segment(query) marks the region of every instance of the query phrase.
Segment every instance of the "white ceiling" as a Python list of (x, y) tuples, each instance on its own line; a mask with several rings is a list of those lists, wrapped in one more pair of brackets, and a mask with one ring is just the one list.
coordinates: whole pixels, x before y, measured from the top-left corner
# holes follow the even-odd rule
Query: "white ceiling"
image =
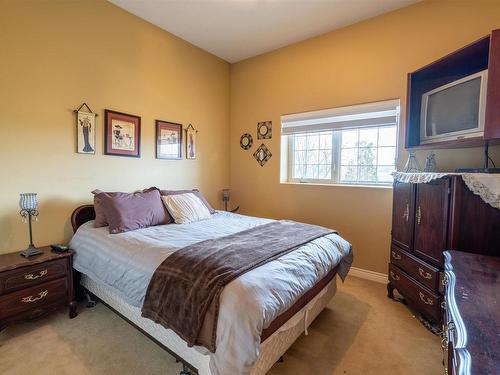
[(109, 0), (114, 4), (209, 52), (231, 63), (264, 53), (336, 29), (418, 2), (420, 0)]

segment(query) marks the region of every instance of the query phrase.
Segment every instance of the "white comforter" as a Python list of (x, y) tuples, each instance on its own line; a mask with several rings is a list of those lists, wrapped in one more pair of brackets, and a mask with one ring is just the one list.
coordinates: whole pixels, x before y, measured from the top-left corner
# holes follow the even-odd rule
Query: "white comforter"
[[(343, 278), (347, 275), (352, 259), (351, 245), (335, 233), (315, 240), (277, 259), (244, 274), (226, 286), (221, 295), (219, 318), (217, 329), (217, 351), (211, 354), (210, 365), (212, 373), (223, 375), (247, 374), (259, 354), (261, 332), (278, 316), (292, 306), (294, 302), (339, 263), (339, 275)], [(119, 234), (109, 234), (108, 228), (94, 228), (92, 220), (81, 226), (71, 241), (70, 247), (75, 250), (74, 268), (96, 281), (104, 283), (113, 288), (116, 293), (133, 306), (142, 307), (148, 284), (156, 268), (173, 252), (188, 245), (208, 239), (221, 237), (270, 222), (271, 220), (221, 212), (216, 212), (211, 219), (188, 224), (172, 224), (147, 228)]]

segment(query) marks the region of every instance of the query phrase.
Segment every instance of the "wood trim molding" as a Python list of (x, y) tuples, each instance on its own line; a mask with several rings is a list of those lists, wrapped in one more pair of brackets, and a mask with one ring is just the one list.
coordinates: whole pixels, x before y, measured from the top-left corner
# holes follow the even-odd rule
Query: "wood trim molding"
[(355, 267), (351, 267), (349, 274), (351, 276), (357, 277), (380, 283), (386, 284), (388, 280), (388, 275), (386, 274), (381, 273), (369, 270), (359, 268)]

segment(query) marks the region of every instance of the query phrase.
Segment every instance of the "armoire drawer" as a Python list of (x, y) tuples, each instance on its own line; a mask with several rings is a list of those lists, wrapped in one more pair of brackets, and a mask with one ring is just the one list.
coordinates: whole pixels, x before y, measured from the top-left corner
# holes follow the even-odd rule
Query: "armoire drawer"
[(389, 279), (391, 283), (405, 298), (409, 304), (414, 306), (418, 311), (425, 312), (428, 316), (432, 318), (438, 323), (441, 319), (441, 305), (442, 297), (422, 285), (395, 265), (390, 263), (389, 268)]
[(391, 262), (395, 264), (409, 275), (419, 282), (433, 291), (437, 292), (440, 291), (440, 278), (441, 274), (438, 269), (392, 244), (391, 249)]

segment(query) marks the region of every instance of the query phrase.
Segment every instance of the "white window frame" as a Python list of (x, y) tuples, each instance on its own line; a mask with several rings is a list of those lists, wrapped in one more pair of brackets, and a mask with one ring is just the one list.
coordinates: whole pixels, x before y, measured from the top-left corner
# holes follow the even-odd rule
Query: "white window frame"
[[(397, 113), (395, 123), (396, 128), (395, 159), (395, 168), (398, 154), (399, 128), (399, 99), (347, 107), (282, 116), (282, 124), (284, 118), (290, 118), (297, 119), (294, 124), (302, 125), (304, 131), (282, 135), (281, 152), (281, 169), (280, 182), (285, 183), (316, 184), (335, 185), (369, 186), (378, 187), (388, 187), (392, 186), (392, 182), (351, 181), (341, 181), (340, 176), (341, 144), (341, 131), (351, 129), (381, 128), (382, 127), (394, 126), (394, 124), (378, 124), (376, 119), (374, 125), (362, 124), (363, 120), (356, 119), (355, 112), (364, 109), (372, 110), (377, 108), (383, 108), (388, 106), (395, 107)], [(331, 179), (319, 179), (297, 178), (293, 177), (295, 141), (295, 135), (304, 134), (315, 134), (325, 132), (332, 132), (332, 140)], [(317, 118), (321, 116), (328, 117), (328, 119), (322, 123), (328, 123), (328, 128), (324, 130), (318, 130), (317, 124), (323, 121), (315, 122)], [(337, 117), (344, 119), (350, 116), (354, 117), (354, 121), (350, 123), (345, 121), (335, 121), (334, 117), (336, 112), (341, 114)], [(334, 126), (340, 123), (341, 127)], [(305, 131), (310, 128), (312, 131)], [(385, 116), (382, 114), (379, 118)]]

